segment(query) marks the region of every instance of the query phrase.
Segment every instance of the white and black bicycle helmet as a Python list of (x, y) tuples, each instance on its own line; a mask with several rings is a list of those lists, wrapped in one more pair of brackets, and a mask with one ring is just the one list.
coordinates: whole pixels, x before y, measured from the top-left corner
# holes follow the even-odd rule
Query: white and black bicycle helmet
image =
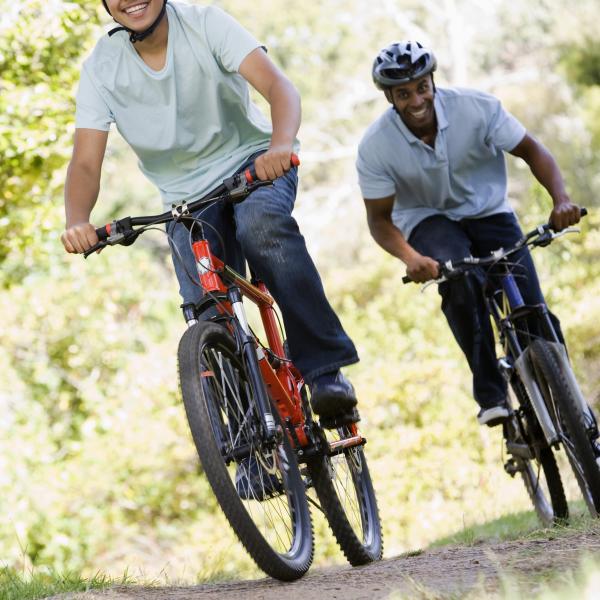
[[(132, 43), (135, 43), (143, 40), (154, 32), (164, 16), (166, 12), (166, 7), (168, 0), (164, 0), (162, 8), (159, 14), (153, 23), (145, 30), (141, 32), (136, 32), (124, 26), (117, 21), (120, 26), (109, 31), (108, 35), (111, 36), (119, 31), (125, 31), (129, 34), (129, 38)], [(108, 7), (106, 0), (101, 0), (107, 12), (112, 16)]]
[(380, 51), (374, 61), (372, 69), (372, 76), (376, 87), (384, 91), (396, 85), (400, 85), (414, 80), (435, 71), (437, 66), (436, 55), (417, 41), (403, 41), (393, 43)]

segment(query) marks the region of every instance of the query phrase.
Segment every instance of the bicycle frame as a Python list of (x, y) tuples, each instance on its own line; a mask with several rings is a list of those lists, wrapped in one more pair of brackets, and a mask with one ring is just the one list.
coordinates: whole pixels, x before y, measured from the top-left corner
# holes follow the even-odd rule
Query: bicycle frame
[[(273, 299), (270, 295), (264, 283), (259, 281), (254, 285), (234, 270), (227, 266), (211, 252), (208, 241), (194, 229), (192, 235), (192, 247), (202, 288), (207, 292), (227, 297), (227, 301), (222, 301), (218, 309), (236, 317), (246, 337), (248, 351), (246, 355), (253, 364), (255, 356), (266, 388), (258, 381), (253, 381), (257, 389), (264, 389), (265, 393), (260, 409), (264, 414), (266, 427), (273, 435), (275, 426), (267, 397), (272, 399), (288, 433), (291, 442), (300, 457), (305, 455), (307, 449), (314, 445), (304, 414), (301, 391), (305, 383), (300, 373), (285, 356), (285, 351), (277, 323)], [(257, 305), (266, 335), (272, 362), (261, 346), (256, 344), (254, 336), (250, 330), (241, 298), (242, 295)], [(327, 444), (327, 453), (332, 454), (340, 452), (347, 448), (363, 444), (366, 440), (360, 435), (356, 423), (349, 426), (352, 436)]]

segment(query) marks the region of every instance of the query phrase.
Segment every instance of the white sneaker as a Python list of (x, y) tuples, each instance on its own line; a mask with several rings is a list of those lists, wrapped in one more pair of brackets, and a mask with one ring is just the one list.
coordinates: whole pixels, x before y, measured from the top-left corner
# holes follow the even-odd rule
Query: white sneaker
[(509, 411), (506, 405), (500, 405), (484, 409), (482, 408), (477, 415), (477, 419), (480, 425), (485, 425), (492, 427), (500, 424), (506, 420), (509, 415)]

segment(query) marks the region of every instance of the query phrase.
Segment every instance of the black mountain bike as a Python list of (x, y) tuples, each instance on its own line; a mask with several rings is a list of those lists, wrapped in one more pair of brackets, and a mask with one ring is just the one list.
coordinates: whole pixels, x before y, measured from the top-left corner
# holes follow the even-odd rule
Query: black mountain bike
[[(504, 467), (509, 476), (520, 474), (539, 518), (545, 526), (568, 520), (569, 511), (555, 454), (561, 447), (566, 454), (591, 515), (595, 517), (600, 514), (600, 452), (597, 421), (593, 411), (584, 398), (572, 370), (566, 349), (557, 336), (545, 304), (525, 305), (516, 282), (515, 265), (509, 258), (523, 247), (546, 247), (563, 234), (580, 231), (571, 227), (555, 234), (547, 223), (531, 231), (512, 247), (499, 249), (487, 257), (466, 257), (462, 260), (440, 263), (440, 277), (424, 286), (463, 276), (473, 269), (483, 269), (485, 274), (484, 297), (504, 352), (498, 363), (512, 393), (509, 398), (510, 416), (502, 426), (508, 458)], [(588, 213), (582, 208), (582, 216)]]
[[(312, 417), (307, 386), (289, 358), (273, 299), (262, 281), (248, 281), (214, 255), (204, 234), (204, 222), (191, 214), (216, 202), (241, 202), (255, 189), (273, 182), (258, 181), (253, 167), (224, 181), (222, 185), (202, 199), (175, 207), (162, 215), (121, 219), (96, 230), (100, 241), (85, 253), (85, 257), (107, 245), (128, 245), (155, 225), (178, 221), (188, 229), (190, 243), (195, 256), (197, 273), (188, 274), (205, 292), (199, 304), (182, 306), (188, 327), (179, 344), (178, 359), (181, 392), (190, 428), (203, 470), (229, 523), (257, 565), (272, 577), (283, 580), (296, 580), (309, 569), (313, 556), (313, 534), (309, 502), (324, 513), (343, 552), (353, 566), (382, 558), (382, 536), (377, 504), (363, 448), (366, 441), (355, 423), (326, 430)], [(258, 305), (267, 340), (264, 345), (248, 323), (242, 297)], [(307, 495), (307, 490), (315, 490), (316, 500)]]

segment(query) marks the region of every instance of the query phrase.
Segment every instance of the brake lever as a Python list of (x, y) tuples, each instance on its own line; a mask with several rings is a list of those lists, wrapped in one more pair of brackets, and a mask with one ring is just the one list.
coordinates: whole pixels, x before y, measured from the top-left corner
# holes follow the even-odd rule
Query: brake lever
[(420, 293), (424, 293), (427, 288), (435, 284), (435, 285), (448, 281), (448, 277), (444, 275), (443, 276), (436, 279), (433, 279), (428, 281), (421, 286)]
[(273, 181), (267, 180), (268, 181), (257, 180), (251, 183), (242, 183), (227, 192), (226, 197), (225, 195), (226, 200), (235, 204), (241, 202), (246, 199), (249, 194), (259, 188), (273, 185)]
[(105, 240), (101, 240), (89, 248), (88, 250), (84, 251), (83, 255), (84, 259), (86, 259), (92, 254), (96, 253), (97, 251), (102, 249), (108, 245), (109, 245), (107, 241)]
[(579, 233), (581, 232), (580, 228), (576, 227), (568, 227), (558, 232), (554, 232), (552, 235), (552, 239), (555, 239), (569, 233)]

